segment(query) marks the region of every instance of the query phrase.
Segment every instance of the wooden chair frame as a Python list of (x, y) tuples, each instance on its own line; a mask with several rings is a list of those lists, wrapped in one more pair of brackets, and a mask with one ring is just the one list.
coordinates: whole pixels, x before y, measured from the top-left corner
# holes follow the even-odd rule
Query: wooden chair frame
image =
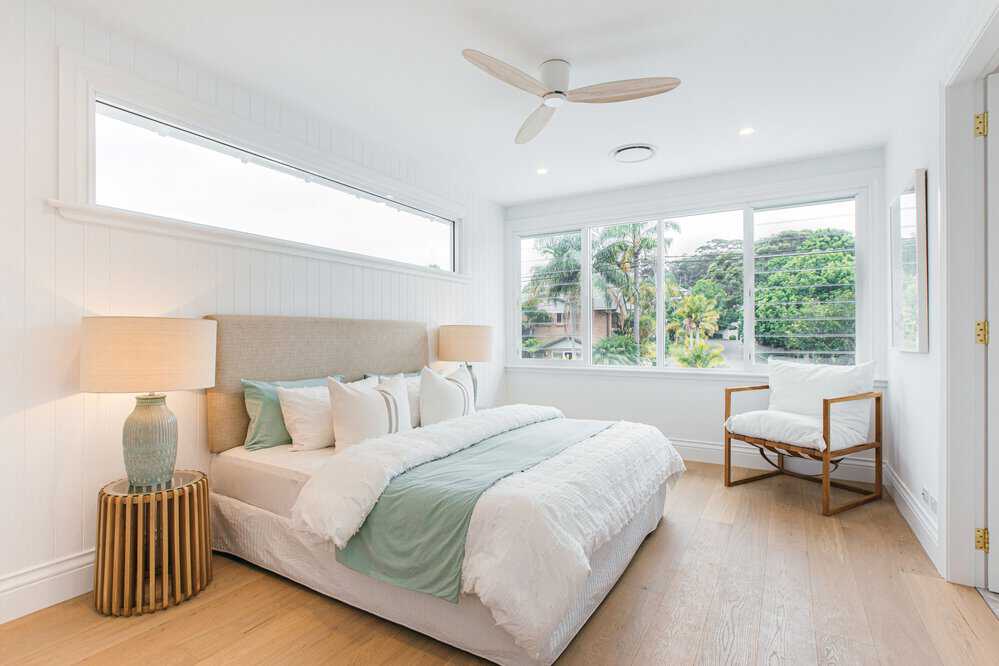
[[(883, 490), (882, 471), (882, 394), (875, 391), (823, 400), (823, 436), (826, 446), (824, 451), (733, 433), (724, 427), (724, 481), (726, 488), (783, 474), (822, 484), (822, 513), (827, 517), (881, 498)], [(831, 451), (831, 408), (833, 404), (870, 399), (875, 401), (875, 437), (873, 441), (838, 450)], [(874, 492), (862, 488), (830, 479), (831, 468), (849, 455), (873, 449), (875, 453)], [(743, 441), (758, 448), (761, 456), (776, 470), (732, 481), (731, 476), (731, 439)], [(822, 475), (810, 476), (791, 471), (785, 468), (785, 456), (815, 460), (822, 463)], [(725, 423), (731, 417), (732, 395), (739, 392), (769, 390), (769, 385), (742, 386), (725, 388)], [(831, 487), (838, 488), (863, 495), (858, 499), (835, 507), (831, 506)], [(779, 459), (776, 464), (768, 458), (765, 451), (775, 453)]]

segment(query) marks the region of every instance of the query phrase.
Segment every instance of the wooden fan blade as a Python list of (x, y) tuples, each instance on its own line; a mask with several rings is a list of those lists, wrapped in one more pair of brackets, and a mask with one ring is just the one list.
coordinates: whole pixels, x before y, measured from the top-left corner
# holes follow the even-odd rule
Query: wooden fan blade
[(555, 112), (555, 109), (542, 104), (526, 118), (515, 138), (516, 144), (523, 144), (528, 142), (538, 135), (547, 124)]
[(502, 81), (527, 92), (541, 97), (550, 92), (541, 82), (517, 68), (481, 52), (471, 49), (465, 49), (462, 53), (464, 58), (490, 75)]
[(575, 89), (566, 93), (568, 101), (586, 103), (604, 103), (626, 101), (665, 93), (677, 87), (682, 82), (678, 79), (671, 77), (651, 77), (636, 79), (622, 80), (592, 85)]

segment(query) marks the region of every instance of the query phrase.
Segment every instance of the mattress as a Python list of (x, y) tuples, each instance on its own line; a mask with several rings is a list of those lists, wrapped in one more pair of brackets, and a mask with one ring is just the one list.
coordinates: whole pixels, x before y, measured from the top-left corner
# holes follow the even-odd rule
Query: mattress
[(212, 491), (283, 517), (288, 517), (302, 487), (314, 473), (337, 452), (331, 447), (308, 451), (293, 451), (289, 445), (250, 451), (242, 447), (232, 448), (214, 456), (211, 463), (210, 478)]

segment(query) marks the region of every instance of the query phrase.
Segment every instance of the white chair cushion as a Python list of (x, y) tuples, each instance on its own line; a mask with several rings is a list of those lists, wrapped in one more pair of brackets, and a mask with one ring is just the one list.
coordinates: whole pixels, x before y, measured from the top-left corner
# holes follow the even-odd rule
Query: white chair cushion
[[(772, 360), (768, 363), (770, 392), (769, 409), (805, 416), (821, 420), (823, 399), (852, 395), (871, 391), (873, 387), (874, 362), (852, 366), (841, 366), (806, 364)], [(832, 408), (831, 414), (834, 427), (845, 427), (867, 438), (870, 427), (871, 400), (861, 400), (835, 404)]]
[[(743, 435), (793, 445), (815, 449), (821, 451), (825, 449), (821, 419), (794, 413), (767, 409), (747, 412), (731, 416), (725, 424), (726, 429), (734, 435)], [(832, 451), (847, 448), (868, 441), (867, 436), (839, 423), (833, 417), (831, 427)]]

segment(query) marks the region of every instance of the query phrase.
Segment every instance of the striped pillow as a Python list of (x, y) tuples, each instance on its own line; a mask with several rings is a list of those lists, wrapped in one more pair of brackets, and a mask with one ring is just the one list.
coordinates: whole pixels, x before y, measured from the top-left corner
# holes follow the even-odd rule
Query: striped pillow
[(421, 373), (420, 397), (421, 427), (470, 414), (475, 413), (475, 401), (472, 377), (464, 367), (460, 367), (446, 378), (427, 367)]
[(328, 384), (332, 409), (335, 448), (343, 448), (357, 444), (364, 440), (411, 429), (409, 403), (405, 378), (401, 374), (381, 381), (376, 387), (357, 387), (346, 385), (331, 379)]

